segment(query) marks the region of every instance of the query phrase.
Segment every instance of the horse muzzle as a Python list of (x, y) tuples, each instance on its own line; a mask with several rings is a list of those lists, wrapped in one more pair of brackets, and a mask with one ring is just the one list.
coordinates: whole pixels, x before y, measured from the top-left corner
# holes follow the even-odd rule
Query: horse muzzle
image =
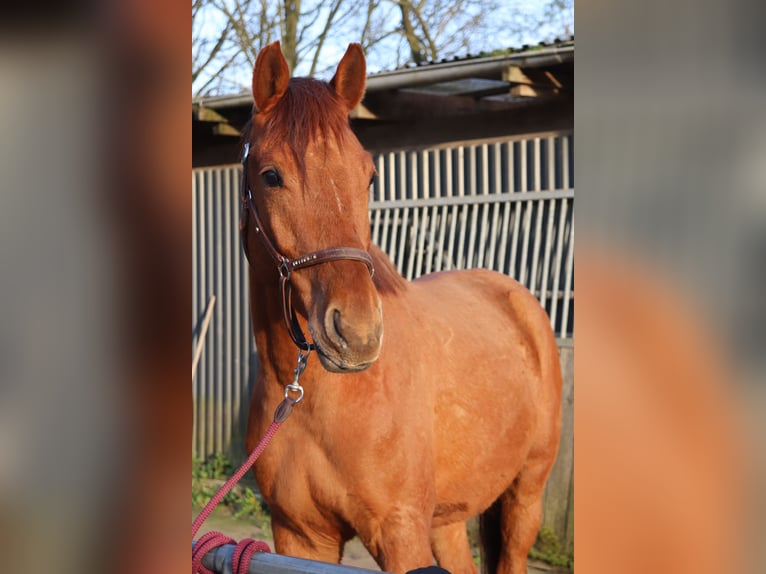
[(379, 301), (372, 311), (372, 317), (366, 316), (371, 313), (358, 313), (333, 305), (328, 306), (321, 320), (317, 321), (319, 328), (309, 326), (320, 361), (326, 370), (339, 373), (360, 372), (370, 367), (379, 356), (382, 344), (383, 324)]

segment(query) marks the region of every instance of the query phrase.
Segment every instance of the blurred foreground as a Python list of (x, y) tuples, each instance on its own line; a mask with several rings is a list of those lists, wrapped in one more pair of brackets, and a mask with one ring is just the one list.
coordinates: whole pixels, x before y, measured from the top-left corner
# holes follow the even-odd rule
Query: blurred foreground
[[(764, 385), (764, 302), (761, 296), (766, 273), (766, 118), (758, 4), (643, 3), (624, 5), (588, 0), (577, 6), (576, 147), (578, 253), (576, 260), (576, 570), (587, 573), (759, 572), (764, 568)], [(188, 377), (190, 242), (189, 6), (135, 2), (103, 6), (79, 19), (43, 23), (4, 35), (0, 47), (0, 163), (4, 191), (0, 196), (0, 279), (4, 304), (0, 337), (0, 533), (8, 549), (3, 570), (26, 572), (136, 571), (187, 572), (191, 401)]]

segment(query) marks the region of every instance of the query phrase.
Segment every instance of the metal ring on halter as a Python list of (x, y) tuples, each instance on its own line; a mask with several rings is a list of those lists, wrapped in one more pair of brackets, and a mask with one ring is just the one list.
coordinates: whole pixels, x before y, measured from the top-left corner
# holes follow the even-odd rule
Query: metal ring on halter
[[(284, 397), (285, 399), (290, 401), (294, 404), (298, 404), (303, 400), (304, 396), (304, 390), (302, 386), (297, 384), (289, 384), (285, 386)], [(296, 392), (299, 394), (297, 399), (293, 399), (289, 396), (291, 391)]]

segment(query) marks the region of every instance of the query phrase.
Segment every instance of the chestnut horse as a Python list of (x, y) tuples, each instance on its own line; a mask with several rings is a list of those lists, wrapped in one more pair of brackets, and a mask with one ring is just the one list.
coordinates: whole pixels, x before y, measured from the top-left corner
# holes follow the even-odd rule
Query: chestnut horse
[[(313, 345), (319, 361), (310, 356), (301, 380), (306, 396), (254, 467), (257, 481), (270, 510), (277, 553), (338, 563), (345, 543), (356, 533), (383, 570), (399, 573), (436, 562), (454, 574), (476, 572), (466, 532), (466, 519), (481, 513), (488, 570), (512, 574), (526, 573), (526, 557), (540, 527), (542, 491), (557, 453), (560, 430), (561, 377), (556, 343), (546, 312), (525, 288), (506, 275), (482, 269), (433, 273), (410, 283), (399, 275), (386, 255), (370, 241), (368, 201), (374, 163), (350, 129), (348, 115), (363, 98), (367, 66), (360, 45), (351, 43), (330, 83), (290, 76), (278, 42), (259, 52), (253, 75), (254, 114), (245, 131), (242, 226), (244, 247), (248, 256), (252, 319), (260, 362), (250, 408), (247, 448), (251, 451), (268, 426), (293, 377), (297, 345)], [(281, 290), (280, 276), (288, 275), (291, 289)], [(285, 299), (293, 311), (283, 311)]]

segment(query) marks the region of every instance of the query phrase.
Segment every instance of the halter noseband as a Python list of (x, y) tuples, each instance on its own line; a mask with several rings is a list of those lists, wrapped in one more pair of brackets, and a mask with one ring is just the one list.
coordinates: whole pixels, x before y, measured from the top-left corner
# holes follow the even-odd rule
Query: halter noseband
[(247, 162), (250, 144), (245, 142), (242, 159), (243, 171), (241, 181), (241, 198), (240, 229), (244, 251), (248, 262), (252, 265), (248, 252), (247, 237), (248, 212), (253, 221), (254, 229), (262, 244), (274, 262), (279, 274), (281, 301), (284, 322), (294, 343), (302, 350), (309, 351), (315, 348), (314, 344), (308, 342), (299, 324), (291, 299), (292, 286), (291, 279), (292, 272), (300, 269), (338, 260), (350, 260), (362, 262), (367, 266), (371, 277), (375, 273), (371, 256), (362, 249), (346, 247), (337, 247), (318, 250), (293, 259), (287, 257), (280, 253), (263, 230), (263, 225), (257, 211), (248, 182)]

